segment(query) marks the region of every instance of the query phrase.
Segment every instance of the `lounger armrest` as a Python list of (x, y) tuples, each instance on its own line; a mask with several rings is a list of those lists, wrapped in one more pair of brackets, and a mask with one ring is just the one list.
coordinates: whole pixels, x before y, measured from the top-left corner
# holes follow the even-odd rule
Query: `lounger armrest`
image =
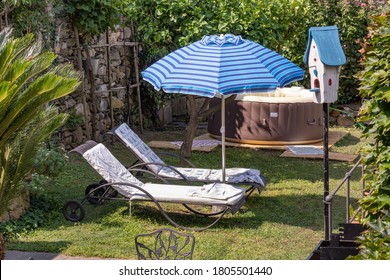
[[(133, 165), (127, 169), (130, 171), (134, 171), (136, 169), (141, 169), (144, 167), (149, 168), (147, 167), (153, 165), (157, 166), (161, 166), (165, 168), (167, 168), (171, 170), (175, 173), (179, 175), (183, 180), (187, 181), (187, 178), (179, 171), (174, 167), (167, 165), (159, 163), (141, 163)], [(157, 173), (156, 175), (158, 175)]]
[(156, 154), (167, 155), (173, 157), (175, 157), (186, 163), (190, 166), (194, 168), (196, 168), (196, 167), (192, 162), (185, 158), (177, 154), (166, 152), (155, 152)]

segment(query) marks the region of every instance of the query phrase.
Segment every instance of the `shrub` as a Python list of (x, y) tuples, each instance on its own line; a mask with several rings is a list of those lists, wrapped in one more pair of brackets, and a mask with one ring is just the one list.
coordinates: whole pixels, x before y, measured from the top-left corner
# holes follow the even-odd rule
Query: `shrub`
[(20, 219), (16, 220), (12, 220), (5, 222), (0, 222), (0, 231), (7, 240), (20, 237), (21, 235), (26, 234), (49, 222), (52, 218), (58, 215), (58, 211), (59, 207), (53, 200), (48, 198), (43, 195), (39, 195), (35, 193), (31, 195), (29, 210), (28, 208), (26, 212)]
[(364, 151), (364, 162), (368, 168), (365, 177), (368, 187), (373, 189), (372, 194), (362, 199), (360, 203), (364, 211), (361, 221), (370, 228), (368, 231), (362, 235), (360, 239), (361, 249), (360, 257), (366, 259), (390, 259), (390, 16), (390, 12), (386, 12), (388, 13), (374, 18), (370, 31), (370, 36), (366, 44), (367, 55), (363, 63), (364, 69), (360, 74), (360, 91), (365, 101), (361, 110), (361, 115), (360, 119), (369, 123), (364, 132), (366, 137), (373, 137), (375, 141), (374, 145), (367, 146)]
[[(140, 40), (145, 43), (141, 68), (145, 68), (168, 53), (180, 47), (201, 39), (203, 35), (227, 33), (239, 34), (246, 38), (257, 42), (279, 53), (305, 69), (303, 58), (307, 42), (308, 29), (313, 26), (335, 25), (339, 27), (340, 38), (348, 61), (342, 68), (342, 74), (340, 78), (339, 103), (345, 103), (360, 100), (354, 75), (361, 70), (360, 63), (361, 55), (358, 50), (360, 49), (360, 42), (367, 33), (367, 15), (370, 11), (370, 7), (364, 1), (312, 0), (221, 0), (200, 1), (196, 0), (136, 0), (129, 3), (124, 12), (137, 23)], [(306, 88), (309, 84), (309, 78), (301, 82)]]
[(120, 0), (70, 0), (66, 1), (64, 6), (66, 13), (70, 15), (73, 23), (78, 29), (86, 41), (92, 39), (92, 36), (104, 33), (110, 29), (114, 29), (115, 25), (120, 24), (122, 15), (121, 10), (124, 1)]

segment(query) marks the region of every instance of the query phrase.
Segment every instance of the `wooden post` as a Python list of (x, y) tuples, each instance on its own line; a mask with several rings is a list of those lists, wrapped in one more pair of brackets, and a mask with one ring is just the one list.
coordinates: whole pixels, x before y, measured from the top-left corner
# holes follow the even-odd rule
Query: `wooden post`
[[(139, 118), (140, 130), (142, 134), (143, 132), (143, 119), (141, 101), (140, 87), (139, 70), (138, 50), (138, 45), (137, 40), (134, 40), (133, 55), (134, 53), (134, 63), (135, 75), (137, 95), (138, 102)], [(132, 21), (132, 26), (135, 33), (135, 30), (133, 22)], [(135, 36), (132, 38), (136, 38), (136, 36)]]
[(84, 75), (85, 73), (83, 69), (81, 52), (80, 49), (79, 35), (78, 30), (75, 26), (74, 28), (75, 36), (77, 52), (77, 59), (79, 67), (78, 67), (80, 72), (82, 73), (82, 80), (83, 78), (82, 87), (82, 99), (84, 116), (83, 121), (84, 119), (84, 125), (87, 135), (91, 135), (91, 128), (89, 124), (89, 118), (87, 112), (87, 108), (88, 104), (87, 104), (85, 88), (84, 79)]
[(88, 46), (84, 45), (84, 49), (86, 53), (87, 58), (88, 70), (89, 78), (91, 86), (90, 94), (91, 98), (92, 108), (91, 120), (92, 124), (92, 140), (96, 140), (96, 121), (97, 107), (97, 103), (95, 85), (95, 78), (93, 72), (90, 54)]
[[(125, 61), (124, 59), (125, 75), (125, 79), (126, 85), (125, 83), (126, 93), (126, 98), (128, 114), (127, 115), (127, 123), (130, 125), (132, 125), (131, 113), (131, 95), (132, 89), (130, 92), (130, 82), (131, 76), (127, 69), (126, 58), (126, 53), (127, 48), (126, 47), (125, 34), (125, 30), (124, 28), (122, 29), (123, 35), (123, 42)], [(135, 33), (133, 31), (133, 27), (132, 24), (130, 28), (131, 32), (131, 36)], [(129, 61), (130, 62), (131, 53), (129, 53)], [(129, 67), (130, 67), (130, 63), (129, 63)]]
[(111, 84), (111, 77), (110, 50), (109, 31), (107, 31), (106, 34), (106, 45), (107, 43), (106, 50), (107, 69), (108, 81), (109, 99), (110, 106), (110, 110), (111, 128), (115, 127), (114, 126), (114, 122), (113, 105), (112, 107), (113, 100)]

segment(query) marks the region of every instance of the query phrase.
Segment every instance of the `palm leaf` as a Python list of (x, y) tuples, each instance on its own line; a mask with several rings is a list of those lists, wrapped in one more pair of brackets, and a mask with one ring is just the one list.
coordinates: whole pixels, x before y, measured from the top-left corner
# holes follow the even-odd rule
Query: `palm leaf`
[(2, 150), (0, 150), (1, 165), (0, 166), (0, 201), (3, 203), (0, 203), (0, 214), (4, 212), (9, 206), (9, 202), (19, 194), (21, 189), (21, 180), (15, 180), (17, 162), (20, 155), (20, 145), (21, 141), (20, 137), (16, 137), (13, 141), (4, 146)]
[(33, 34), (29, 34), (24, 37), (15, 39), (8, 37), (3, 46), (0, 50), (0, 77), (2, 77), (10, 65), (14, 60), (20, 56), (25, 58), (32, 57), (36, 55), (30, 51), (36, 49), (34, 46), (34, 38)]
[[(76, 71), (70, 71), (69, 67), (60, 67), (53, 70), (40, 77), (32, 83), (29, 86), (23, 93), (18, 96), (17, 100), (10, 105), (7, 113), (1, 121), (0, 132), (0, 145), (9, 138), (12, 133), (26, 123), (35, 113), (43, 105), (49, 102), (67, 95), (75, 90), (81, 82), (72, 77), (78, 75)], [(64, 73), (67, 68), (69, 77), (71, 78), (58, 76), (56, 72)]]
[(17, 90), (19, 91), (21, 87), (25, 85), (26, 83), (46, 70), (51, 66), (57, 56), (53, 53), (43, 53), (36, 57), (32, 60), (29, 66), (23, 74), (15, 82), (18, 86)]
[[(58, 110), (51, 106), (37, 115), (16, 137), (9, 141), (5, 146), (4, 152), (0, 152), (1, 163), (0, 166), (0, 172), (1, 176), (0, 181), (0, 201), (9, 201), (18, 195), (23, 186), (22, 183), (27, 173), (32, 170), (34, 159), (37, 153), (41, 142), (53, 133), (57, 129), (65, 123), (67, 118), (67, 114), (58, 114)], [(6, 205), (0, 205), (0, 213), (6, 209), (7, 209)]]
[(38, 56), (31, 61), (25, 61), (25, 66), (20, 66), (21, 68), (27, 66), (21, 76), (17, 79), (13, 78), (9, 78), (12, 82), (14, 79), (13, 86), (8, 90), (6, 99), (2, 103), (0, 99), (0, 124), (6, 115), (17, 106), (15, 97), (19, 94), (21, 89), (27, 82), (35, 77), (47, 69), (53, 62), (56, 56), (55, 54), (45, 53)]
[(27, 69), (33, 62), (34, 61), (27, 61), (23, 59), (19, 58), (19, 59), (14, 60), (12, 64), (8, 68), (4, 74), (3, 80), (13, 83), (17, 82), (20, 77), (24, 74)]
[(14, 50), (14, 46), (12, 44), (8, 44), (4, 46), (0, 53), (0, 77), (3, 77), (4, 72), (5, 72), (9, 65), (12, 60), (12, 55)]
[[(21, 149), (21, 155), (17, 165), (16, 174), (24, 174), (32, 168), (35, 156), (38, 150), (40, 143), (66, 122), (67, 118), (67, 114), (58, 114), (58, 110), (53, 107), (48, 107), (47, 109), (37, 116), (33, 123), (28, 132), (28, 136), (25, 140)], [(18, 180), (23, 180), (23, 176), (16, 175), (15, 178)]]
[[(0, 81), (0, 104), (2, 104), (2, 102), (7, 96), (7, 94), (9, 90), (10, 86), (10, 82), (4, 81)], [(0, 112), (2, 112), (1, 108), (0, 106)], [(1, 121), (1, 116), (0, 119)]]
[(39, 43), (34, 43), (33, 36), (29, 35), (16, 39), (12, 38), (10, 31), (0, 32), (0, 215), (6, 210), (10, 200), (18, 194), (26, 175), (31, 171), (38, 148), (43, 140), (50, 136), (58, 127), (62, 126), (67, 118), (67, 114), (59, 114), (55, 108), (50, 106), (44, 109), (44, 105), (56, 99), (64, 96), (75, 90), (80, 83), (80, 75), (70, 66), (57, 66), (48, 71), (57, 56), (52, 53), (41, 53), (41, 47)]

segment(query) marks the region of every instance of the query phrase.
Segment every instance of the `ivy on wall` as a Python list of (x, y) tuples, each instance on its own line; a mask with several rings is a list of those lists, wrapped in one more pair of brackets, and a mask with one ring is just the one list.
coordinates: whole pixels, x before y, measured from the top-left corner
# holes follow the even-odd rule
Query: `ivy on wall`
[(105, 33), (109, 29), (113, 30), (116, 25), (120, 23), (123, 14), (121, 10), (127, 1), (121, 0), (68, 0), (64, 2), (64, 9), (67, 14), (69, 14), (74, 24), (87, 41), (92, 39), (91, 36), (98, 35)]

